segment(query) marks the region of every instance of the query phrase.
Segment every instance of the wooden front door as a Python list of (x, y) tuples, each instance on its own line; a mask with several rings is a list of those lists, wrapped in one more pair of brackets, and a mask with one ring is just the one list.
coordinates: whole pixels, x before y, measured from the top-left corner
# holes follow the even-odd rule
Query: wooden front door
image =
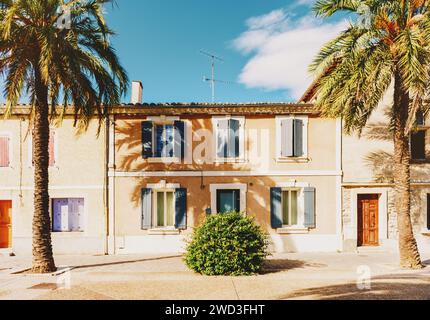
[(12, 201), (7, 200), (7, 201), (0, 200), (0, 248), (10, 248), (12, 243)]
[(379, 194), (366, 194), (364, 195), (358, 195), (358, 208), (357, 212), (358, 216), (358, 246), (379, 246), (379, 223), (378, 219), (379, 215)]

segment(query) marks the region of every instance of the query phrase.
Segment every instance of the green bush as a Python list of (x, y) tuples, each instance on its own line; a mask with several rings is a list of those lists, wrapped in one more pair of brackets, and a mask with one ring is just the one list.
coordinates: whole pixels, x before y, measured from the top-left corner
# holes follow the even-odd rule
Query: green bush
[(187, 251), (185, 257), (185, 262), (188, 267), (198, 273), (211, 276), (216, 275), (229, 275), (234, 276), (247, 275), (251, 275), (259, 272), (265, 259), (268, 255), (267, 247), (268, 243), (267, 236), (252, 218), (247, 217), (240, 213), (234, 212), (226, 213), (209, 216), (201, 226), (195, 229), (194, 233), (187, 247)]

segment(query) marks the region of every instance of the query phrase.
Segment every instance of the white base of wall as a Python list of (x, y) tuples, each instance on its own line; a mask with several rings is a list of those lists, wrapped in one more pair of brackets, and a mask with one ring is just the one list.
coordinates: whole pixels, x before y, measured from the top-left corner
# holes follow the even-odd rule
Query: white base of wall
[(290, 253), (313, 252), (335, 252), (340, 250), (339, 241), (339, 237), (336, 235), (310, 235), (291, 234), (289, 235), (271, 235), (270, 238), (271, 242), (269, 248), (270, 252), (281, 253)]
[[(104, 239), (101, 237), (85, 237), (69, 236), (65, 235), (57, 236), (53, 235), (52, 237), (53, 253), (59, 255), (87, 255), (104, 254)], [(32, 237), (14, 237), (13, 240), (13, 252), (20, 255), (27, 255), (31, 254), (32, 250)]]
[(149, 235), (147, 236), (130, 236), (116, 237), (116, 253), (119, 254), (179, 254), (185, 251), (186, 242), (185, 241), (186, 237), (182, 235)]

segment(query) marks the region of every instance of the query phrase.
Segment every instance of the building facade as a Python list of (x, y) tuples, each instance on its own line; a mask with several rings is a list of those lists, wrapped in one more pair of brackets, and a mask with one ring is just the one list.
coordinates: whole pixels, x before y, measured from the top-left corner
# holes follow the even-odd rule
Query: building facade
[[(61, 126), (51, 128), (51, 147), (50, 188), (53, 246), (55, 254), (76, 254), (177, 253), (183, 251), (188, 237), (206, 215), (236, 210), (253, 217), (270, 235), (272, 251), (291, 252), (334, 251), (342, 249), (341, 224), (341, 131), (340, 120), (322, 119), (310, 104), (268, 104), (231, 104), (123, 105), (112, 109), (106, 127), (102, 126), (98, 136), (98, 122), (94, 119), (86, 132), (78, 132), (73, 126), (73, 119), (66, 117)], [(31, 135), (27, 134), (29, 123), (20, 118), (29, 110), (25, 107), (17, 107), (11, 119), (0, 121), (0, 178), (1, 246), (17, 253), (31, 252), (32, 194)]]
[[(393, 89), (390, 89), (370, 118), (360, 137), (356, 134), (342, 134), (342, 219), (343, 251), (351, 252), (369, 250), (398, 251), (398, 235), (393, 178), (393, 137), (389, 129), (388, 109), (392, 106)], [(419, 112), (415, 128), (410, 136), (411, 166), (411, 216), (415, 236), (417, 240), (420, 252), (428, 252), (430, 248), (430, 133), (430, 119)], [(312, 85), (301, 100), (311, 103), (315, 98)]]

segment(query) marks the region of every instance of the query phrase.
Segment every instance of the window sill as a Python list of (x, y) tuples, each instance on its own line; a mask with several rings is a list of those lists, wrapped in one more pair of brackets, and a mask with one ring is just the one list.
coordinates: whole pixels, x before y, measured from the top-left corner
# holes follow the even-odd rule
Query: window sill
[(245, 163), (246, 161), (245, 159), (241, 158), (218, 158), (213, 161), (218, 164), (227, 163)]
[(277, 162), (282, 163), (306, 163), (310, 162), (310, 159), (306, 157), (297, 157), (299, 158), (293, 157), (278, 157), (276, 160)]
[(146, 160), (150, 163), (179, 163), (181, 162), (179, 158), (175, 157), (170, 157), (172, 158), (149, 158)]
[(149, 235), (179, 235), (180, 233), (181, 232), (177, 229), (150, 229), (148, 232)]
[(426, 229), (425, 229), (421, 231), (421, 234), (426, 236), (430, 236), (430, 230)]
[(309, 232), (309, 228), (301, 227), (285, 227), (277, 229), (277, 233), (280, 234), (308, 234)]

